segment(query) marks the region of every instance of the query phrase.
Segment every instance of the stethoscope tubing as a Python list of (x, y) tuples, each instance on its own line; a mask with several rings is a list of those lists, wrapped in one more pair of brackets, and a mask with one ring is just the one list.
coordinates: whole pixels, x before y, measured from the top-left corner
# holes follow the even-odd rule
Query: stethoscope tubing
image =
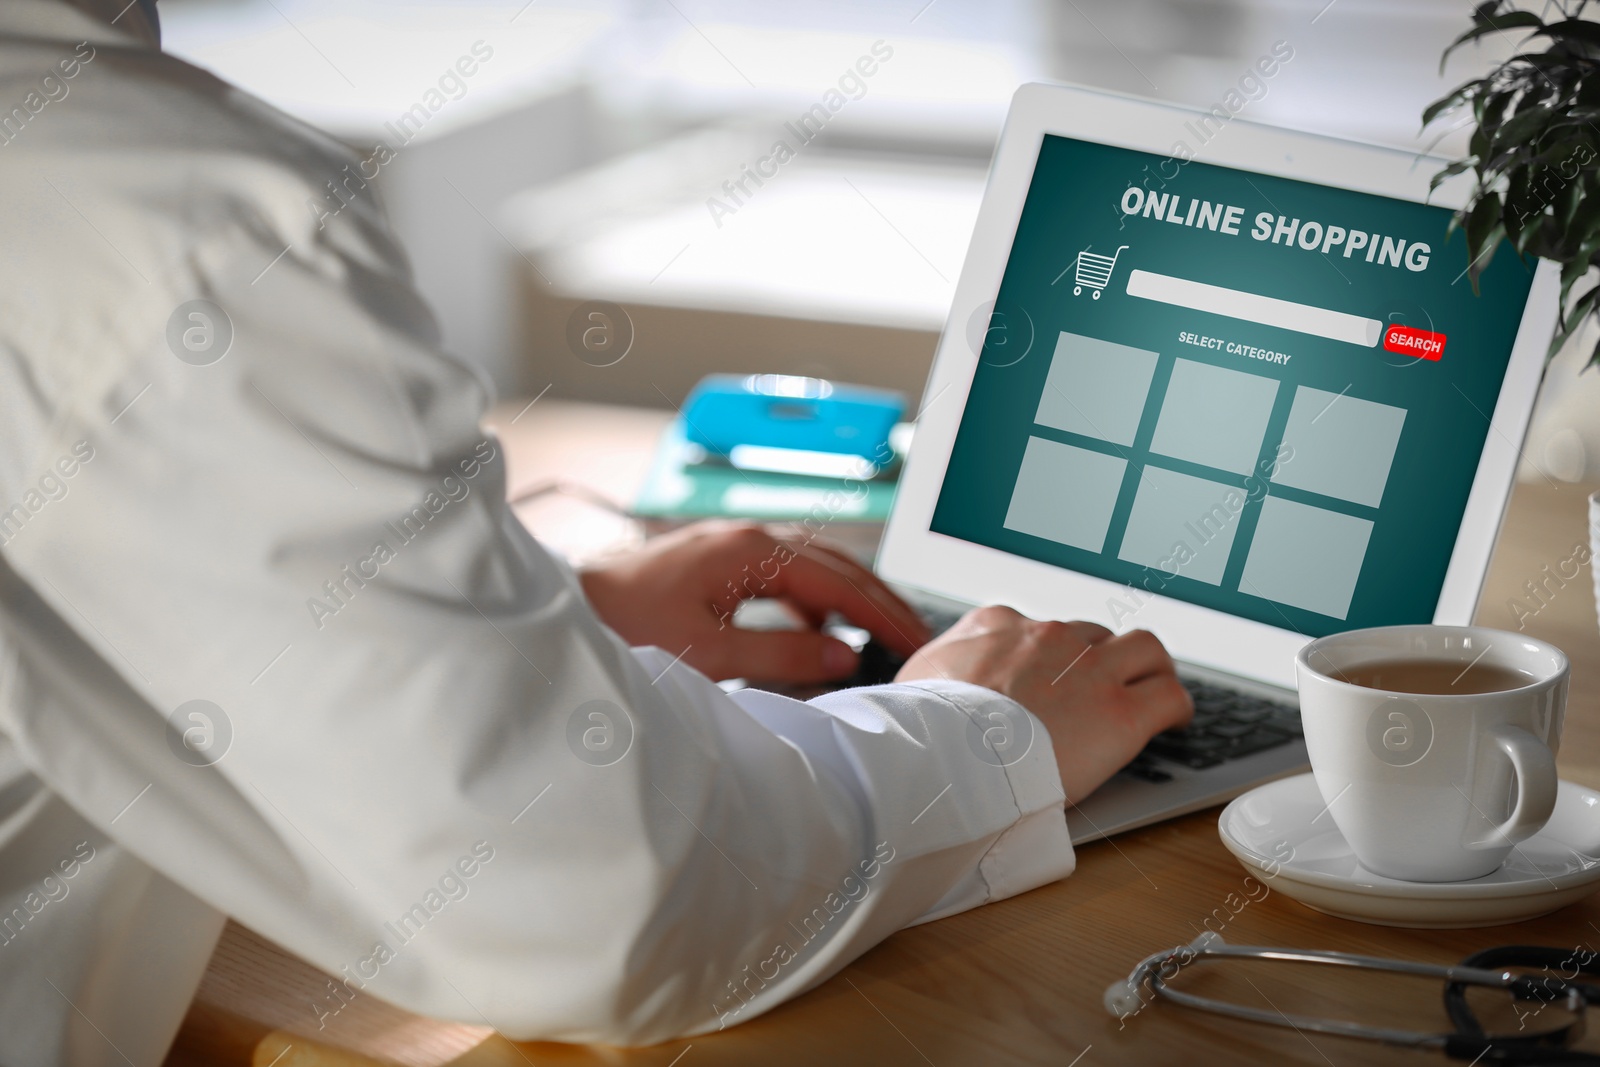
[[(1404, 1047), (1438, 1049), (1453, 1054), (1464, 1039), (1490, 1045), (1491, 1040), (1478, 1033), (1403, 1030), (1248, 1007), (1173, 989), (1166, 983), (1193, 963), (1226, 959), (1259, 959), (1357, 968), (1442, 980), (1456, 991), (1467, 985), (1506, 990), (1525, 999), (1550, 1000), (1549, 984), (1502, 968), (1488, 968), (1466, 964), (1445, 966), (1332, 951), (1227, 945), (1218, 934), (1207, 932), (1188, 945), (1155, 952), (1138, 963), (1126, 980), (1107, 989), (1104, 1006), (1120, 1018), (1130, 1013), (1133, 1003), (1144, 1004), (1140, 989), (1148, 983), (1152, 994), (1191, 1008), (1251, 1022), (1290, 1027), (1303, 1031), (1377, 1041)], [(1517, 1039), (1521, 1045), (1540, 1035)]]

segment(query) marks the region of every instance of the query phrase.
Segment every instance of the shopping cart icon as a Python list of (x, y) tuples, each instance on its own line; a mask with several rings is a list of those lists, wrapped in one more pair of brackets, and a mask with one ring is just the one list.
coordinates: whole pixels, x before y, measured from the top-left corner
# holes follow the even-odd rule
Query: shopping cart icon
[(1121, 251), (1126, 250), (1129, 246), (1123, 245), (1109, 257), (1084, 250), (1079, 252), (1076, 260), (1075, 283), (1073, 291), (1074, 296), (1080, 295), (1084, 288), (1089, 288), (1093, 299), (1099, 299), (1102, 290), (1107, 286)]

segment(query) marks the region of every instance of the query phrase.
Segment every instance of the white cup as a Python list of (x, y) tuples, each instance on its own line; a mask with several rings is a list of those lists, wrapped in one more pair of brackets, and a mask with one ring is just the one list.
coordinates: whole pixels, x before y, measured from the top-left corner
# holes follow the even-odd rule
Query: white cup
[[(1558, 787), (1554, 756), (1559, 743), (1569, 676), (1568, 658), (1555, 646), (1525, 636), (1478, 627), (1407, 625), (1351, 631), (1317, 639), (1304, 646), (1296, 659), (1301, 713), (1313, 775), (1333, 821), (1365, 868), (1379, 875), (1411, 881), (1440, 882), (1476, 878), (1496, 871), (1514, 845), (1540, 831), (1553, 811)], [(1484, 693), (1414, 694), (1375, 689), (1342, 680), (1345, 672), (1365, 664), (1418, 658), (1467, 666), (1476, 663), (1514, 669), (1533, 678), (1520, 688)]]

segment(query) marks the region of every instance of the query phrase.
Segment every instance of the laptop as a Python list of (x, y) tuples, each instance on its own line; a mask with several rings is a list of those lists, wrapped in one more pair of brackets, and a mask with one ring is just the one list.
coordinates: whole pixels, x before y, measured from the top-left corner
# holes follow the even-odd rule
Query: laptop
[(1013, 99), (876, 565), (887, 581), (947, 610), (999, 602), (1036, 618), (1091, 619), (1117, 632), (1149, 628), (1167, 645), (1197, 701), (1196, 725), (1160, 736), (1128, 767), (1067, 813), (1074, 842), (1094, 840), (1222, 802), (1258, 784), (1308, 767), (1296, 709), (1294, 655), (1308, 639), (1347, 629), (1413, 622), (1470, 623), (1498, 533), (1556, 318), (1557, 269), (1500, 248), (1473, 289), (1462, 235), (1450, 236), (1450, 214), (1468, 195), (1464, 178), (1428, 189), (1445, 160), (1261, 125), (1218, 108), (1208, 113), (1079, 87), (1024, 85)]

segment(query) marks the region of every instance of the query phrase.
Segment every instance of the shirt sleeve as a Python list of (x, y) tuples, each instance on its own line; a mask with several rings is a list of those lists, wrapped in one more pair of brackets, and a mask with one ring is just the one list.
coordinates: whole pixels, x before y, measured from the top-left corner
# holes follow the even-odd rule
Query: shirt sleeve
[[(91, 231), (39, 256), (65, 293), (87, 278), (121, 295), (89, 317), (58, 307), (69, 366), (0, 362), (12, 379), (27, 372), (30, 438), (0, 483), (6, 501), (38, 488), (41, 469), (64, 488), (4, 532), (3, 636), (16, 652), (0, 723), (30, 767), (87, 820), (178, 885), (336, 977), (325, 1000), (307, 1007), (323, 1024), (354, 997), (370, 993), (422, 1014), (493, 1025), (511, 1037), (643, 1044), (740, 1022), (816, 984), (893, 931), (1059, 879), (1073, 867), (1058, 776), (1045, 727), (1010, 700), (971, 685), (929, 682), (836, 693), (806, 704), (761, 691), (728, 695), (662, 650), (628, 648), (595, 618), (574, 581), (519, 524), (504, 503), (504, 455), (478, 427), (487, 397), (476, 377), (444, 354), (381, 217), (366, 198), (319, 216), (304, 205), (354, 157), (295, 129), (262, 132), (297, 138), (294, 159), (263, 155), (251, 143), (170, 163), (183, 108), (139, 126), (153, 154), (127, 149), (89, 195), (100, 235), (147, 280), (111, 285), (121, 269)], [(193, 300), (230, 338), (220, 358), (182, 358), (170, 324)], [(228, 116), (234, 127), (288, 122), (253, 112)], [(1006, 730), (1005, 756), (982, 739)], [(21, 166), (61, 165), (38, 152)]]

